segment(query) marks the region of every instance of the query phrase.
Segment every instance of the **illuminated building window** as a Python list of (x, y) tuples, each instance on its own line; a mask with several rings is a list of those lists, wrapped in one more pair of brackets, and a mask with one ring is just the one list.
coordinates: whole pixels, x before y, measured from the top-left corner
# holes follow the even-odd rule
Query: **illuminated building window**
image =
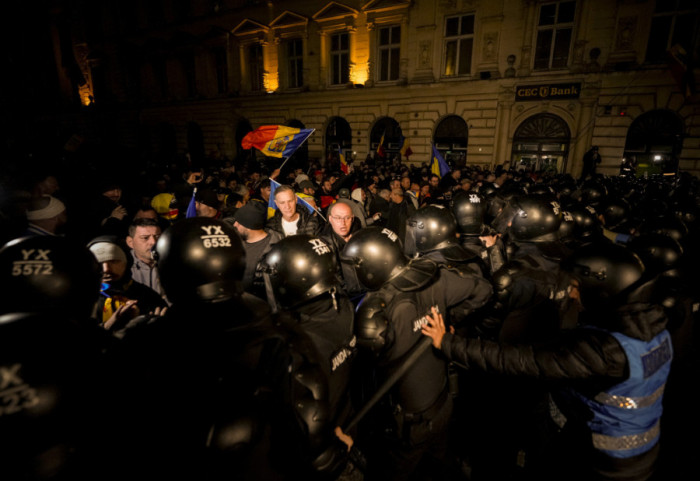
[(471, 71), (471, 67), (474, 35), (474, 14), (452, 17), (448, 17), (445, 22), (444, 67), (443, 74), (446, 76), (452, 76), (469, 75)]
[(330, 59), (331, 84), (337, 85), (349, 83), (349, 57), (350, 53), (349, 44), (349, 34), (346, 32), (335, 34), (331, 36)]
[(400, 54), (400, 46), (401, 30), (399, 25), (380, 28), (378, 32), (379, 66), (379, 81), (386, 81), (397, 80), (399, 76)]
[(286, 42), (287, 68), (287, 72), (288, 88), (298, 88), (303, 86), (303, 41), (300, 37), (296, 39), (292, 39)]
[(537, 30), (537, 37), (534, 58), (534, 70), (540, 70), (562, 68), (566, 68), (570, 57), (570, 51), (572, 40), (574, 20), (576, 5), (576, 1), (564, 1), (540, 5)]
[(667, 51), (676, 45), (682, 47), (691, 59), (697, 46), (698, 33), (700, 14), (700, 6), (696, 0), (657, 0), (652, 20), (646, 55), (646, 61), (650, 63), (665, 63), (667, 59)]
[(259, 44), (253, 44), (248, 47), (248, 61), (250, 77), (250, 91), (261, 91), (263, 88), (263, 76), (264, 70), (262, 46)]

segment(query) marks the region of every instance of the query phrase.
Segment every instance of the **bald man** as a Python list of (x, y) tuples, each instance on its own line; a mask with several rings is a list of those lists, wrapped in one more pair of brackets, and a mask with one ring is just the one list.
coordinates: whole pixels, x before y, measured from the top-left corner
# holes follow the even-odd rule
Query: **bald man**
[(353, 214), (352, 209), (348, 204), (339, 201), (330, 205), (328, 211), (328, 223), (321, 233), (321, 237), (325, 240), (327, 245), (331, 246), (336, 257), (336, 264), (338, 267), (338, 274), (342, 280), (342, 285), (353, 303), (357, 303), (365, 291), (358, 279), (355, 270), (352, 265), (342, 262), (339, 255), (347, 242), (352, 236), (356, 232), (361, 229), (361, 225), (359, 221)]

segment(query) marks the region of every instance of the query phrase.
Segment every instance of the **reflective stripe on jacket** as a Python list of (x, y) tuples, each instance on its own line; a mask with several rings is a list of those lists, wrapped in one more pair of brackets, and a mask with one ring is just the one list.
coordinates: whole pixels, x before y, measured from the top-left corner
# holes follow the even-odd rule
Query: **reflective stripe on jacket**
[(617, 458), (627, 458), (649, 451), (659, 440), (663, 393), (670, 368), (673, 352), (669, 333), (665, 329), (649, 342), (644, 341), (613, 332), (609, 333), (620, 342), (628, 359), (630, 373), (628, 379), (591, 399), (577, 393), (578, 397), (592, 410), (593, 418), (587, 423), (592, 432), (593, 446), (608, 455)]

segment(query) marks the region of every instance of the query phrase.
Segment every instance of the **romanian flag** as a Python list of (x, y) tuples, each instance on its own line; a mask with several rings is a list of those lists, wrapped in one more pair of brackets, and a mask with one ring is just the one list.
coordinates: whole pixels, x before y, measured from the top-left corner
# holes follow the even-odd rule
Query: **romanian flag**
[(386, 157), (386, 153), (383, 146), (384, 144), (385, 137), (385, 133), (383, 133), (379, 143), (376, 153), (382, 158)]
[(349, 172), (349, 168), (348, 164), (346, 160), (346, 156), (341, 147), (338, 148), (338, 149), (340, 165), (340, 168), (343, 173), (347, 175)]
[(410, 155), (412, 155), (413, 151), (410, 147), (410, 143), (409, 139), (406, 139), (402, 134), (401, 139), (401, 141), (400, 154), (408, 159)]
[(291, 156), (316, 129), (302, 129), (277, 125), (269, 125), (267, 126), (262, 126), (246, 135), (242, 140), (242, 147), (245, 149), (255, 148), (261, 151), (266, 156), (281, 158), (287, 158)]
[[(275, 213), (278, 208), (274, 200), (275, 190), (282, 184), (280, 184), (272, 179), (270, 179), (270, 197), (268, 203), (268, 219), (274, 216)], [(302, 198), (300, 194), (297, 193), (297, 205), (300, 205), (304, 207), (308, 210), (311, 215), (316, 212), (314, 207), (308, 202)]]
[(430, 172), (437, 175), (441, 178), (450, 172), (450, 168), (449, 167), (433, 143), (432, 150), (432, 160), (430, 166)]

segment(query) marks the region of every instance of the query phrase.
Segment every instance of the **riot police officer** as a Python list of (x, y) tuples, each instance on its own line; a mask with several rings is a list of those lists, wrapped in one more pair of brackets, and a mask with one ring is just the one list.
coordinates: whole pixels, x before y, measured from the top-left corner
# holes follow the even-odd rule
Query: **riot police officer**
[(457, 223), (460, 243), (462, 247), (480, 257), (488, 268), (484, 273), (488, 278), (505, 263), (506, 257), (504, 244), (498, 232), (485, 223), (487, 208), (487, 200), (481, 193), (469, 191), (457, 193), (450, 202), (450, 207)]
[(407, 221), (407, 230), (406, 241), (404, 245), (404, 252), (410, 257), (421, 256), (449, 266), (467, 268), (470, 272), (482, 275), (486, 267), (481, 258), (463, 248), (459, 243), (457, 237), (457, 225), (454, 217), (448, 208), (437, 204), (423, 207), (410, 216)]
[(167, 475), (205, 479), (296, 479), (300, 477), (332, 476), (344, 466), (343, 450), (338, 446), (329, 419), (328, 388), (313, 344), (306, 334), (280, 315), (272, 315), (266, 302), (242, 291), (241, 280), (245, 268), (244, 247), (234, 228), (219, 220), (197, 217), (179, 221), (163, 234), (156, 245), (162, 284), (172, 304), (166, 315), (128, 330), (123, 340), (122, 361), (129, 391), (122, 395), (127, 416), (122, 416), (126, 433), (133, 429), (139, 436), (128, 439), (131, 457), (122, 469), (138, 468), (144, 474), (162, 477)]
[(336, 269), (334, 251), (320, 238), (307, 235), (298, 235), (283, 239), (273, 246), (261, 262), (262, 271), (268, 285), (269, 302), (291, 312), (301, 328), (309, 335), (319, 354), (320, 365), (329, 385), (329, 404), (332, 411), (329, 417), (339, 425), (343, 424), (350, 412), (349, 397), (348, 393), (352, 360), (356, 351), (356, 341), (353, 330), (354, 309), (346, 293), (342, 290)]
[[(379, 380), (385, 379), (401, 364), (403, 357), (416, 348), (420, 340), (420, 329), (432, 307), (453, 317), (464, 317), (486, 303), (491, 294), (491, 286), (482, 277), (446, 267), (426, 258), (409, 259), (404, 255), (401, 243), (393, 231), (376, 227), (368, 227), (358, 232), (349, 240), (342, 253), (343, 257), (354, 264), (359, 279), (370, 291), (360, 304), (356, 317), (356, 332), (363, 334), (363, 345), (381, 346), (376, 352), (375, 370)], [(368, 477), (380, 479), (407, 479), (416, 469), (422, 458), (445, 457), (447, 429), (452, 410), (452, 399), (449, 393), (445, 360), (425, 350), (392, 389), (388, 406), (390, 410), (382, 419), (386, 422), (391, 419), (392, 429), (372, 439), (379, 445), (365, 451), (373, 456), (369, 460)], [(385, 329), (374, 329), (379, 323), (376, 307), (377, 301), (384, 306), (381, 311), (385, 316)], [(378, 337), (374, 341), (365, 337), (373, 333)]]
[(83, 246), (55, 236), (35, 236), (12, 240), (0, 249), (0, 275), (3, 287), (0, 291), (0, 452), (3, 476), (7, 479), (83, 479), (88, 474), (101, 477), (105, 470), (93, 457), (97, 431), (104, 414), (101, 408), (105, 385), (109, 385), (104, 369), (102, 351), (110, 346), (110, 337), (89, 315), (100, 289), (100, 269), (92, 254)]
[[(643, 263), (631, 250), (613, 243), (585, 245), (564, 262), (564, 267), (576, 279), (584, 312), (581, 328), (562, 331), (556, 341), (545, 346), (522, 345), (515, 346), (474, 339), (462, 339), (447, 333), (437, 312), (423, 330), (449, 358), (458, 360), (469, 369), (523, 376), (530, 379), (559, 381), (552, 386), (552, 397), (548, 412), (559, 434), (549, 447), (548, 462), (541, 465), (543, 472), (535, 474), (535, 479), (628, 480), (648, 480), (653, 473), (659, 450), (659, 440), (664, 388), (674, 353), (662, 306), (654, 303), (656, 278), (645, 275)], [(567, 387), (562, 386), (561, 381), (567, 381)]]

